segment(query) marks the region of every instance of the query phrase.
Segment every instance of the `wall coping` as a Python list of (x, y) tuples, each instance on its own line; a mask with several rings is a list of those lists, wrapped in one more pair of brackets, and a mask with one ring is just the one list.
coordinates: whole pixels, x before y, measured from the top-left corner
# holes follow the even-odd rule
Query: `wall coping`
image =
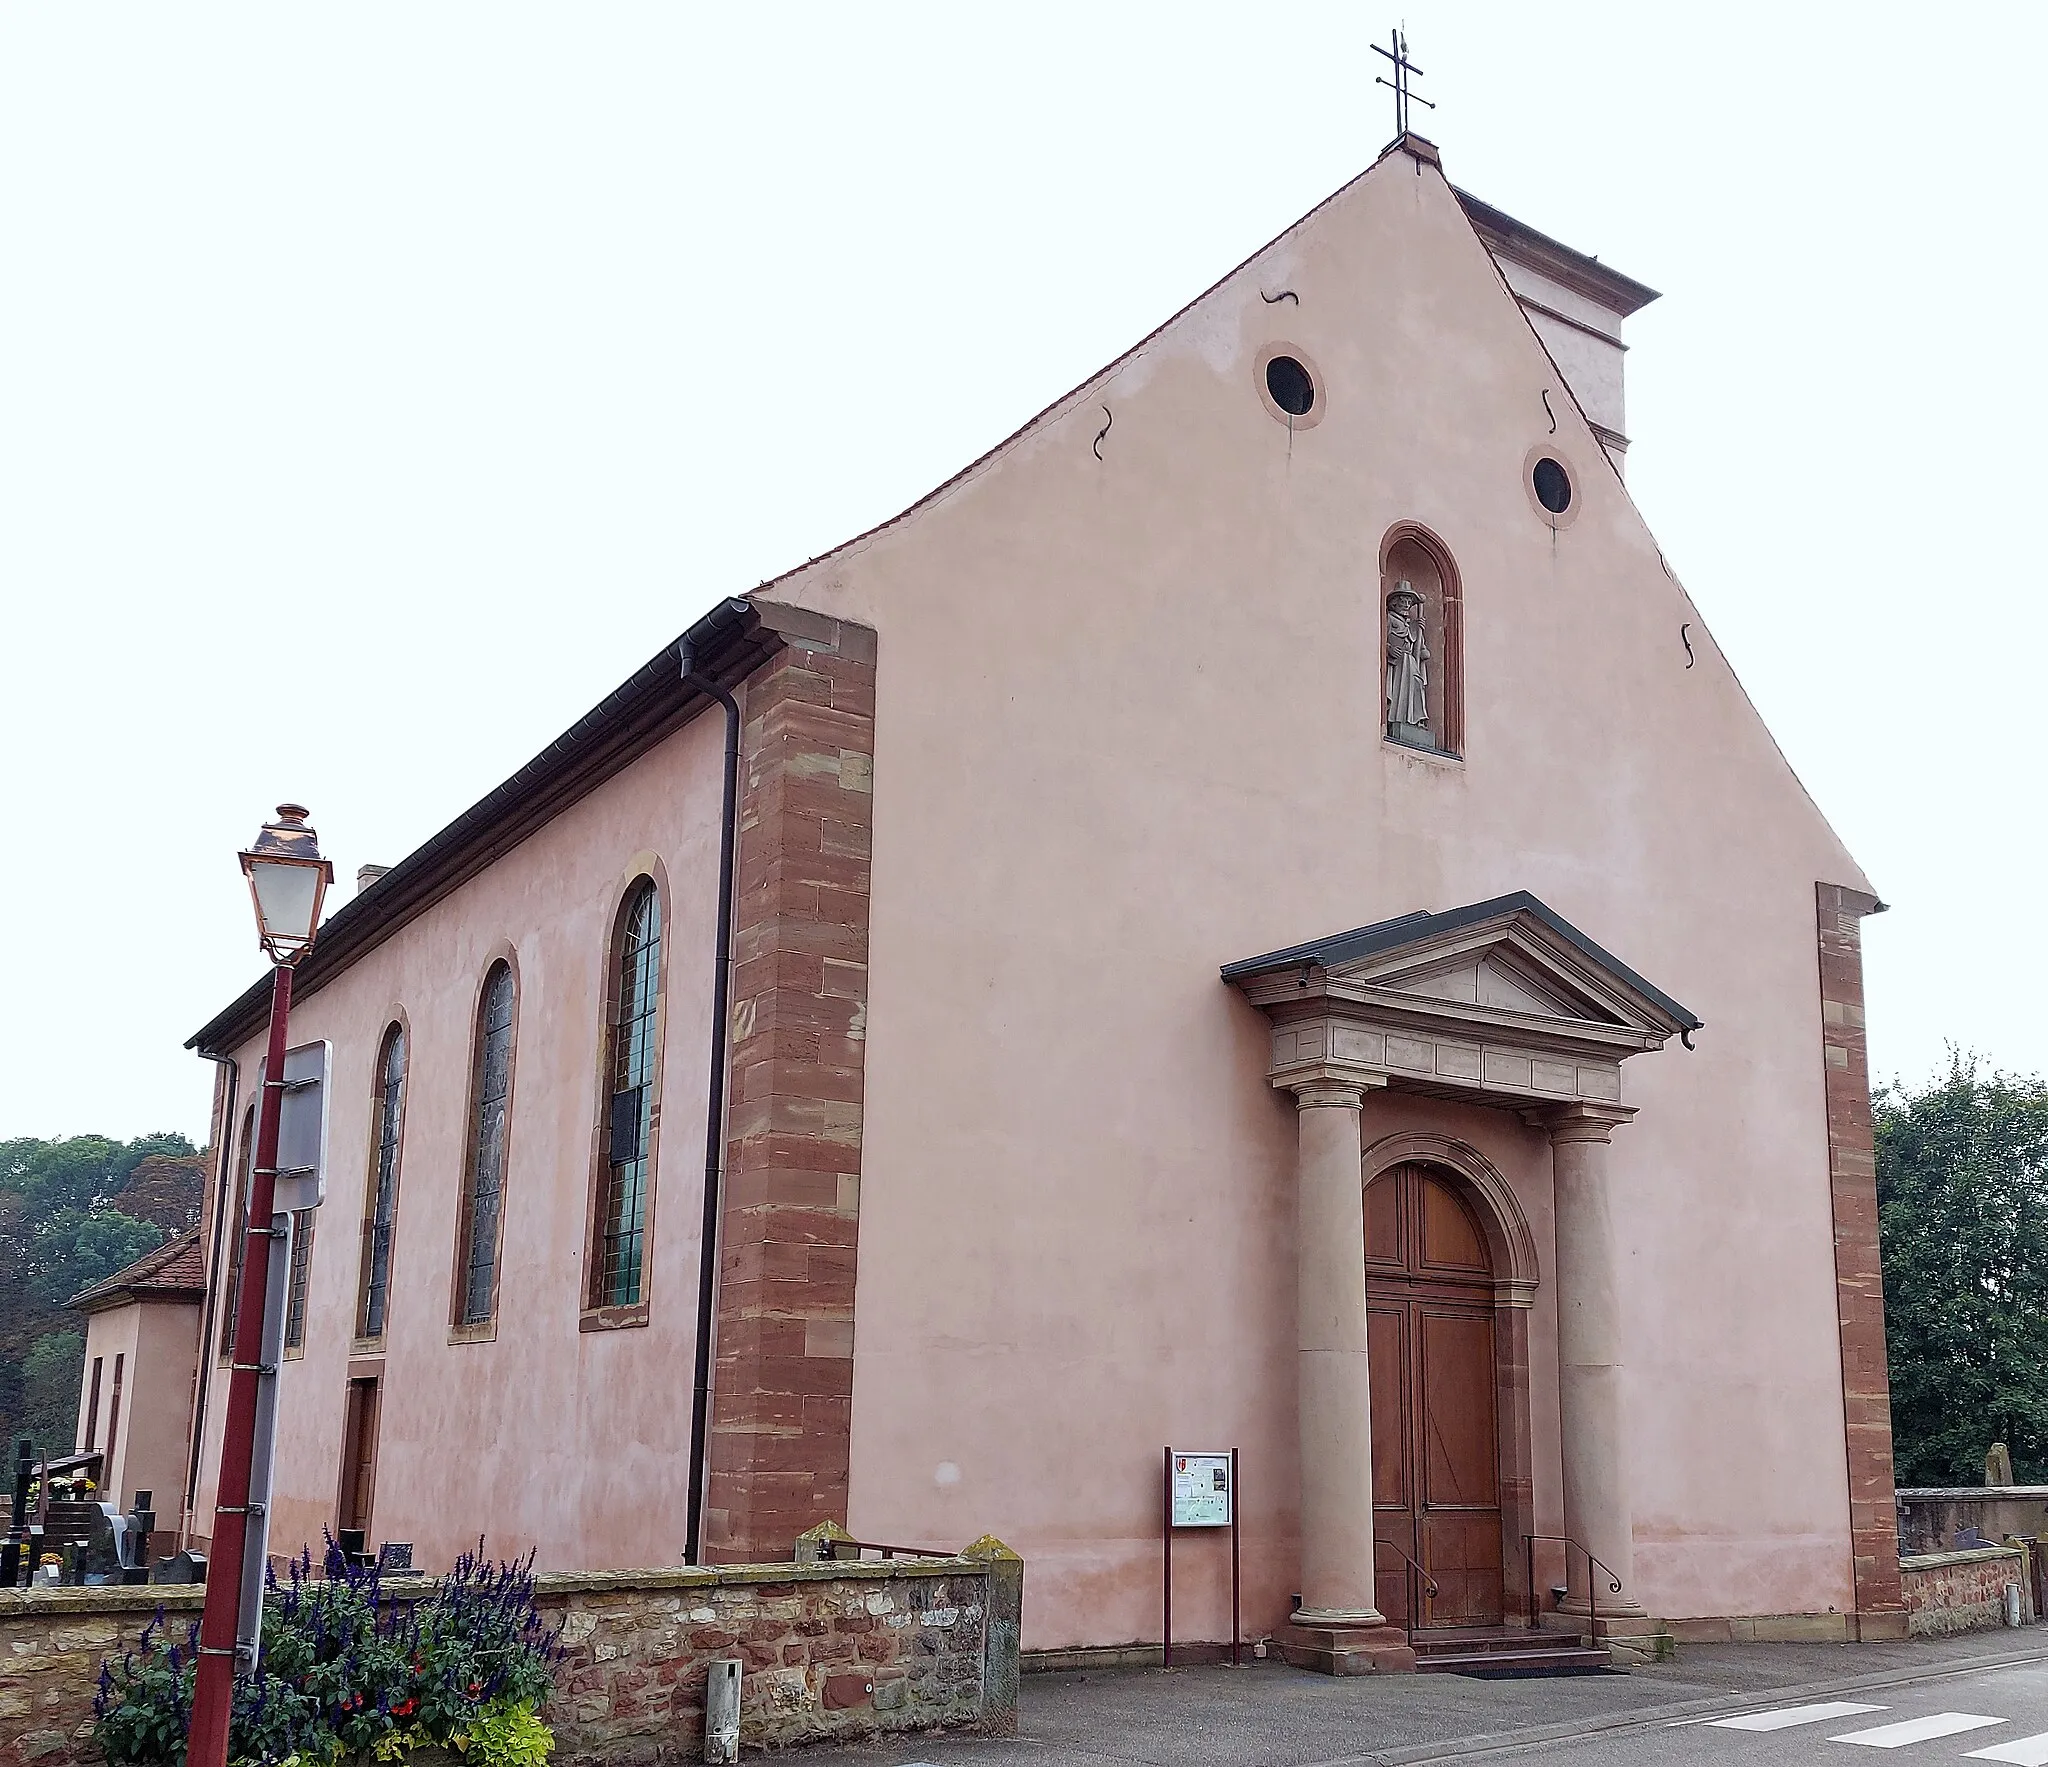
[[(856, 1580), (886, 1580), (988, 1574), (989, 1565), (982, 1559), (953, 1555), (873, 1561), (778, 1562), (704, 1567), (658, 1567), (604, 1571), (537, 1573), (534, 1578), (535, 1596)], [(111, 1585), (0, 1590), (0, 1618), (108, 1613), (199, 1611), (204, 1605), (205, 1585)], [(433, 1577), (384, 1577), (382, 1591), (397, 1598), (422, 1598), (435, 1585)]]
[(1981, 1500), (2048, 1499), (2048, 1485), (2012, 1485), (2006, 1486), (1900, 1488), (1895, 1495), (1901, 1500)]
[(1902, 1555), (1899, 1561), (1901, 1572), (1935, 1570), (1960, 1565), (2009, 1558), (2020, 1558), (2024, 1556), (2019, 1548), (2000, 1546), (1988, 1546), (1980, 1548), (1918, 1555)]

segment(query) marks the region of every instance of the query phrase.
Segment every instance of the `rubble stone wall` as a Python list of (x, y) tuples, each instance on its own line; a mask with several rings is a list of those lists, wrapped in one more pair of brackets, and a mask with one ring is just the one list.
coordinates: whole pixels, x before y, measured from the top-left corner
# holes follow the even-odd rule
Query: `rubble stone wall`
[[(724, 1656), (742, 1659), (742, 1746), (780, 1746), (946, 1727), (968, 1727), (1000, 1733), (1014, 1729), (1021, 1563), (957, 1558), (865, 1563), (834, 1562), (545, 1574), (536, 1578), (536, 1601), (568, 1651), (546, 1717), (557, 1738), (556, 1767), (641, 1767), (702, 1758), (704, 1693), (710, 1661)], [(160, 1606), (178, 1633), (199, 1616), (205, 1590), (185, 1587), (0, 1590), (0, 1767), (97, 1767), (92, 1704), (101, 1662), (131, 1647)], [(392, 1580), (392, 1594), (425, 1594), (425, 1580)]]
[(2019, 1551), (2001, 1547), (1903, 1557), (1900, 1561), (1901, 1581), (1911, 1636), (1935, 1636), (1992, 1629), (2004, 1626), (2006, 1585), (2018, 1583), (2022, 1591), (2022, 1623), (2032, 1623), (2035, 1617), (2025, 1558)]

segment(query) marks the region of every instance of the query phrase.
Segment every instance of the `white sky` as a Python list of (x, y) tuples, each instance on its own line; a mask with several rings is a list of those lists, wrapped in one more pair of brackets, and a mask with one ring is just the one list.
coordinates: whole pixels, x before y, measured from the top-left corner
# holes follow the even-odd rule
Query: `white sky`
[[(897, 511), (1123, 348), (1369, 162), (1392, 131), (1369, 42), (1394, 21), (1355, 4), (687, 5), (37, 5), (6, 0), (0, 34), (0, 1135), (205, 1129), (211, 1071), (181, 1041), (261, 968), (234, 854), (280, 798), (304, 800), (339, 871), (397, 859), (530, 756), (707, 607)], [(2013, 1069), (2048, 1070), (2031, 902), (2043, 873), (2042, 345), (2039, 96), (2048, 8), (2031, 6), (1404, 4), (1449, 175), (1489, 201), (1666, 292), (1630, 325), (1631, 489), (1804, 780), (1894, 908), (1868, 931), (1874, 1065), (1918, 1077), (1952, 1038)]]

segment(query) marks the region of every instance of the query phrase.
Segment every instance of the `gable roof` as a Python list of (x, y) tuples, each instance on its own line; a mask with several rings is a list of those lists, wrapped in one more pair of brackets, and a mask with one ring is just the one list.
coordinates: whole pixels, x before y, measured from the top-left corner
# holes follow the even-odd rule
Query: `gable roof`
[(193, 1301), (203, 1299), (206, 1291), (204, 1265), (196, 1226), (144, 1254), (125, 1268), (77, 1293), (66, 1303), (66, 1307), (90, 1314), (130, 1300)]
[(1325, 969), (1425, 943), (1485, 922), (1527, 915), (1597, 966), (1664, 1012), (1688, 1035), (1704, 1025), (1701, 1019), (1609, 953), (1532, 894), (1521, 891), (1433, 914), (1423, 910), (1226, 965), (1221, 970), (1222, 980), (1233, 983), (1305, 965)]
[[(1333, 204), (1392, 156), (1401, 152), (1442, 169), (1436, 147), (1419, 136), (1401, 135), (1371, 165), (1267, 241), (1125, 350), (1054, 400), (1006, 437), (904, 509), (759, 586), (748, 598), (725, 598), (542, 752), (322, 922), (317, 942), (294, 969), (294, 996), (303, 999), (703, 711), (713, 702), (680, 681), (676, 649), (691, 643), (703, 672), (729, 689), (751, 673), (800, 621), (837, 627), (836, 621), (758, 597), (915, 516), (1137, 355), (1172, 325)], [(1453, 192), (1482, 243), (1541, 264), (1561, 281), (1599, 291), (1594, 298), (1641, 306), (1657, 294), (1461, 192)], [(184, 1046), (210, 1056), (225, 1055), (262, 1029), (271, 985), (267, 973), (189, 1038)], [(1576, 399), (1567, 376), (1559, 375), (1566, 398)]]

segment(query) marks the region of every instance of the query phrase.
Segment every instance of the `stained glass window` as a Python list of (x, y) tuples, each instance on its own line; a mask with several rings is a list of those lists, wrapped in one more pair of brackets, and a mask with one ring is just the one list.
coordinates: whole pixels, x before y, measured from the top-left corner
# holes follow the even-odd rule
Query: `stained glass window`
[(458, 1326), (485, 1325), (493, 1316), (501, 1200), (503, 1192), (512, 1065), (515, 988), (510, 965), (500, 960), (488, 973), (482, 991), (477, 1025), (474, 1085), (475, 1097), (460, 1234)]
[(606, 1175), (594, 1262), (593, 1306), (637, 1305), (644, 1292), (644, 1248), (660, 967), (661, 920), (659, 896), (652, 880), (642, 880), (622, 913), (616, 955), (615, 1003), (609, 1035)]
[(406, 1039), (403, 1027), (394, 1023), (387, 1031), (378, 1068), (378, 1086), (374, 1116), (376, 1135), (368, 1207), (364, 1220), (363, 1274), (357, 1336), (380, 1339), (385, 1328), (399, 1169), (400, 1142), (406, 1071)]
[(248, 1194), (253, 1172), (256, 1114), (252, 1106), (244, 1118), (241, 1157), (237, 1165), (232, 1211), (224, 1226), (226, 1253), (229, 1263), (229, 1277), (221, 1331), (220, 1354), (223, 1359), (231, 1356), (238, 1323), (247, 1241)]
[(290, 1258), (284, 1345), (288, 1349), (302, 1349), (304, 1342), (308, 1286), (314, 1230), (315, 1210), (307, 1209), (294, 1212), (291, 1223)]

